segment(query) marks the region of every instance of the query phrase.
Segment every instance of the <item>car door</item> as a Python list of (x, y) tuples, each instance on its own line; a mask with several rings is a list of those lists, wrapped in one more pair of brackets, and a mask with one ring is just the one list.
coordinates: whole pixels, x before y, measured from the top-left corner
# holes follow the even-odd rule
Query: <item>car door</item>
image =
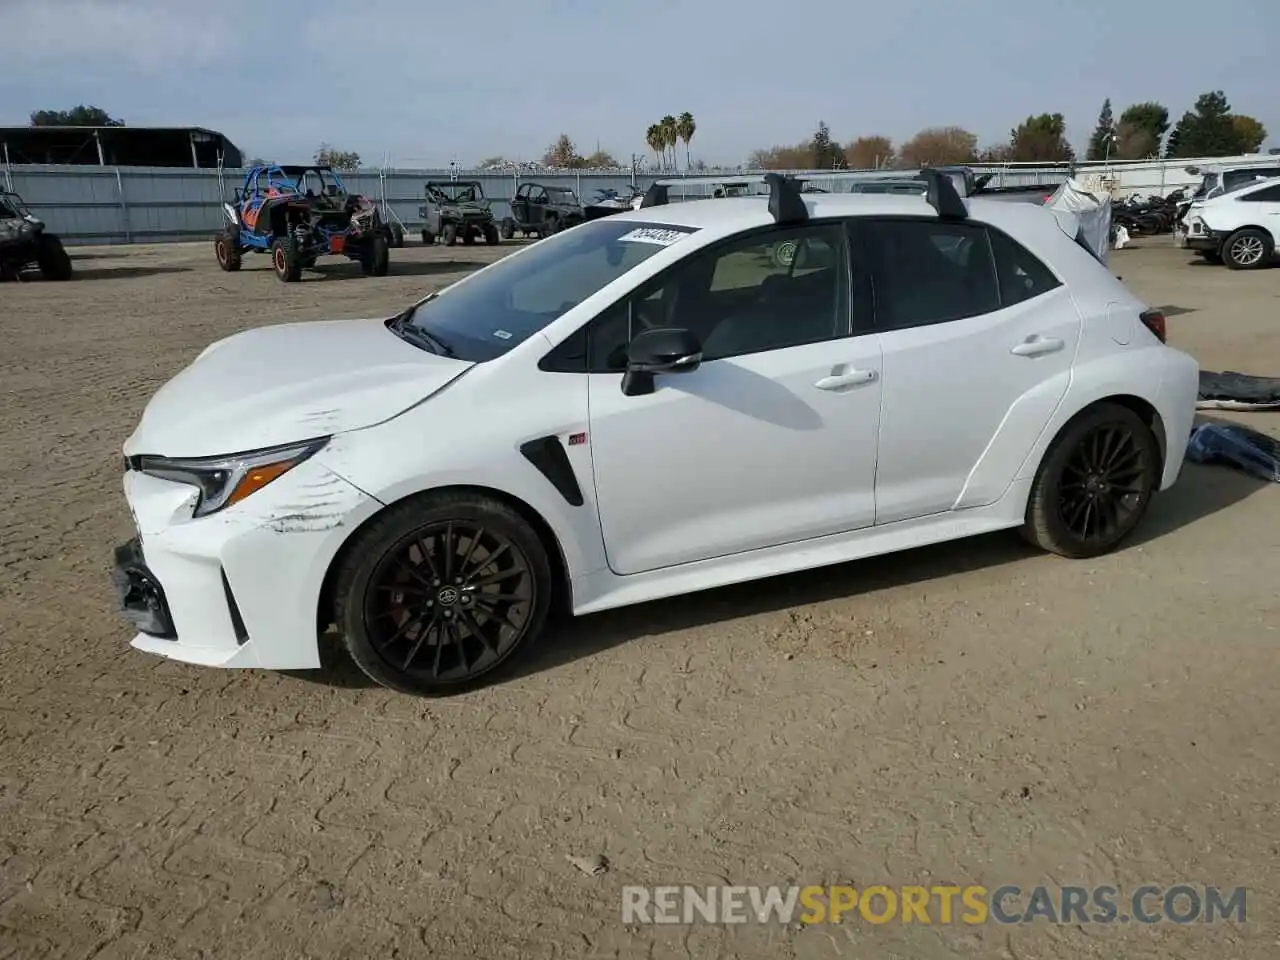
[(1244, 223), (1255, 224), (1269, 232), (1272, 238), (1273, 251), (1280, 250), (1280, 183), (1255, 189), (1238, 198), (1237, 202), (1251, 204), (1243, 219)]
[[(969, 477), (1016, 404), (1035, 389), (1037, 398), (1021, 407), (1015, 424), (1030, 448), (1065, 392), (1080, 333), (1080, 316), (1066, 288), (1041, 260), (1006, 234), (978, 223), (922, 218), (869, 218), (858, 221), (857, 233), (872, 270), (875, 301), (875, 329), (880, 333), (883, 361), (883, 402), (875, 492), (877, 524), (946, 512), (958, 504)], [(1004, 489), (966, 497), (964, 507), (993, 502)]]
[[(597, 499), (608, 562), (617, 574), (632, 574), (870, 526), (874, 521), (874, 484), (880, 399), (880, 350), (875, 335), (851, 336), (850, 279), (843, 226), (829, 223), (767, 228), (698, 253), (656, 278), (599, 318), (588, 330), (590, 438)], [(628, 396), (621, 391), (627, 344), (639, 330), (663, 326), (690, 329), (704, 345), (701, 366), (690, 372), (658, 375), (652, 394)], [(770, 253), (787, 242), (804, 251), (784, 265)], [(866, 302), (855, 283), (852, 298), (855, 312)]]
[(530, 212), (529, 207), (529, 199), (530, 185), (526, 183), (519, 186), (513, 199), (510, 203), (513, 217), (517, 223), (523, 225), (529, 223)]

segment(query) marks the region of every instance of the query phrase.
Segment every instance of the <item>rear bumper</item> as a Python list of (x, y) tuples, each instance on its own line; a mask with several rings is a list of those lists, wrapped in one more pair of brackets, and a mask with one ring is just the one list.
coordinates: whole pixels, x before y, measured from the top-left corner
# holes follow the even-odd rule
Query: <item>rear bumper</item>
[(1174, 231), (1174, 245), (1179, 248), (1200, 251), (1217, 252), (1220, 248), (1225, 236), (1217, 232), (1201, 227), (1198, 232), (1190, 232), (1185, 224), (1181, 224)]

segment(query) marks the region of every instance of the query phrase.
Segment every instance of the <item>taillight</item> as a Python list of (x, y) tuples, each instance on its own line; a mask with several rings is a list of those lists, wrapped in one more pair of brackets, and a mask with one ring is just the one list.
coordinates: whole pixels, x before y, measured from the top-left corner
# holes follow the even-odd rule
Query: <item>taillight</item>
[(1157, 337), (1160, 342), (1165, 343), (1167, 338), (1166, 319), (1162, 312), (1158, 310), (1148, 310), (1140, 313), (1140, 319), (1145, 326)]

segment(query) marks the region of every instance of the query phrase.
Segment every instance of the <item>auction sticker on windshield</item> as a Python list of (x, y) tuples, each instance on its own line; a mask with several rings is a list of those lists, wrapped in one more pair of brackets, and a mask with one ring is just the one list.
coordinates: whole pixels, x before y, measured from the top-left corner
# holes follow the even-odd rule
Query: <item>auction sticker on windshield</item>
[(695, 232), (693, 228), (660, 227), (641, 227), (627, 233), (618, 238), (619, 242), (645, 243), (661, 246), (668, 246)]

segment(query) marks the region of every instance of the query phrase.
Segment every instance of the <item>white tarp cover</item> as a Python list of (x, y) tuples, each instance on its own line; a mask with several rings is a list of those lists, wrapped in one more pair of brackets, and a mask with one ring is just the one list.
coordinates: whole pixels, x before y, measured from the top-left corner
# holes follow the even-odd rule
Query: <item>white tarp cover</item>
[[(1074, 214), (1083, 240), (1103, 264), (1107, 264), (1111, 221), (1111, 200), (1109, 194), (1089, 192), (1079, 180), (1073, 178), (1065, 181), (1045, 204), (1052, 211)], [(1064, 218), (1058, 218), (1065, 228)]]

